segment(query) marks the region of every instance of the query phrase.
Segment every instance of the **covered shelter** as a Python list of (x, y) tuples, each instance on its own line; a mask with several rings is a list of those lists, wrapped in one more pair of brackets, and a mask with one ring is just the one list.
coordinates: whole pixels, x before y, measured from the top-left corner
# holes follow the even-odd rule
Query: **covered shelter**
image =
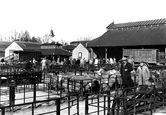
[(144, 48), (155, 48), (162, 52), (166, 52), (165, 48), (166, 46), (166, 19), (157, 19), (155, 20), (150, 20), (134, 22), (122, 23), (114, 24), (114, 22), (110, 24), (107, 28), (107, 30), (104, 34), (97, 38), (89, 42), (88, 41), (87, 47), (91, 47), (94, 51), (99, 57), (106, 57), (104, 58), (114, 57), (119, 60), (122, 56), (122, 52), (124, 48), (133, 48), (137, 49)]
[(61, 44), (57, 42), (58, 43), (53, 42), (51, 43), (45, 43), (41, 45), (41, 47), (42, 57), (46, 57), (52, 61), (53, 60), (57, 61), (58, 58), (60, 58), (60, 62), (62, 60), (64, 60), (64, 58), (68, 58), (73, 54), (71, 52), (66, 50), (63, 48), (62, 49), (62, 44)]
[(36, 60), (40, 58), (41, 54), (40, 47), (41, 44), (40, 43), (32, 42), (31, 42), (15, 41), (11, 43), (5, 50), (5, 60), (10, 60), (25, 61), (32, 60), (34, 57)]

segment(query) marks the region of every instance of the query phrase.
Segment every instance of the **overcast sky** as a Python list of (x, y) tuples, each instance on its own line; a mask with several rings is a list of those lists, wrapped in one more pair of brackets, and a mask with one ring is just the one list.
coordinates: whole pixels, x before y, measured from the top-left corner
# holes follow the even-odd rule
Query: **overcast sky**
[(31, 36), (40, 37), (46, 34), (49, 34), (52, 26), (55, 35), (54, 40), (59, 41), (63, 40), (67, 42), (71, 41), (75, 41), (82, 37), (89, 37), (96, 38), (102, 35), (106, 31), (106, 27), (112, 22), (117, 23), (121, 23), (146, 20), (161, 19), (166, 18), (166, 0), (0, 0), (0, 34), (4, 37), (9, 37), (12, 31), (16, 30), (17, 32), (28, 30)]

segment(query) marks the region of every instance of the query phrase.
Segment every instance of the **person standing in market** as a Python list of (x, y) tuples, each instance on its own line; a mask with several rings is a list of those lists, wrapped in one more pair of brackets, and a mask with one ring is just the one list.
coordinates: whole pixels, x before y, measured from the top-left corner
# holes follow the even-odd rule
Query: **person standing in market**
[(127, 61), (129, 60), (125, 57), (123, 57), (122, 60), (120, 72), (121, 72), (122, 80), (122, 86), (125, 88), (129, 87), (133, 87), (134, 85), (133, 81), (131, 77), (131, 72), (133, 69), (132, 64)]
[(47, 62), (46, 58), (43, 58), (41, 62), (42, 66), (42, 70), (47, 70)]
[(145, 62), (141, 62), (137, 69), (138, 79), (138, 85), (140, 86), (144, 85), (148, 85), (148, 81), (150, 77), (150, 72), (148, 67), (146, 63)]

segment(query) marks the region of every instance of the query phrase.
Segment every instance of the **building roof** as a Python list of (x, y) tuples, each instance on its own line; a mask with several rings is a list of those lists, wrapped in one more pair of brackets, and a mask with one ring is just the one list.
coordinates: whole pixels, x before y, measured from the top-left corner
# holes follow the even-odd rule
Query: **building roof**
[(77, 45), (81, 43), (83, 45), (86, 47), (86, 45), (89, 41), (90, 40), (87, 40), (83, 41), (74, 41), (69, 43), (72, 45), (77, 44)]
[(125, 28), (131, 27), (146, 26), (157, 25), (161, 24), (165, 24), (166, 23), (166, 19), (157, 19), (155, 20), (150, 20), (142, 21), (132, 22), (124, 23), (114, 24), (114, 22), (113, 22), (108, 26), (105, 28), (110, 29)]
[(0, 51), (3, 51), (4, 53), (5, 49), (13, 42), (0, 41)]
[(66, 45), (62, 47), (64, 49), (70, 51), (71, 51), (77, 46), (71, 45)]
[(52, 54), (56, 55), (67, 56), (71, 56), (72, 54), (68, 51), (67, 51), (64, 49), (41, 49), (42, 55), (54, 55)]
[(136, 22), (124, 23), (118, 24), (114, 24), (110, 25), (106, 28), (110, 29), (101, 36), (87, 43), (88, 47), (109, 47), (114, 46), (112, 47), (119, 46), (131, 46), (150, 45), (166, 45), (166, 19), (161, 19), (157, 20), (152, 20)]
[(61, 46), (63, 45), (57, 42), (53, 42), (51, 43), (45, 43), (40, 45), (54, 45)]
[(35, 51), (39, 51), (41, 46), (41, 44), (40, 43), (32, 42), (28, 42), (18, 41), (14, 41), (25, 51), (31, 51), (31, 50)]

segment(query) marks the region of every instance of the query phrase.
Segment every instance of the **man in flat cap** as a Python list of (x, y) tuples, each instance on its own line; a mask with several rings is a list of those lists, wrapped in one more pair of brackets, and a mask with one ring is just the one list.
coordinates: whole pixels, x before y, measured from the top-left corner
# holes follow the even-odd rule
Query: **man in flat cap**
[(131, 72), (133, 69), (132, 64), (127, 61), (129, 60), (125, 57), (122, 58), (121, 70), (120, 70), (122, 78), (122, 85), (124, 88), (129, 87), (133, 87), (134, 85), (133, 81), (131, 77)]

